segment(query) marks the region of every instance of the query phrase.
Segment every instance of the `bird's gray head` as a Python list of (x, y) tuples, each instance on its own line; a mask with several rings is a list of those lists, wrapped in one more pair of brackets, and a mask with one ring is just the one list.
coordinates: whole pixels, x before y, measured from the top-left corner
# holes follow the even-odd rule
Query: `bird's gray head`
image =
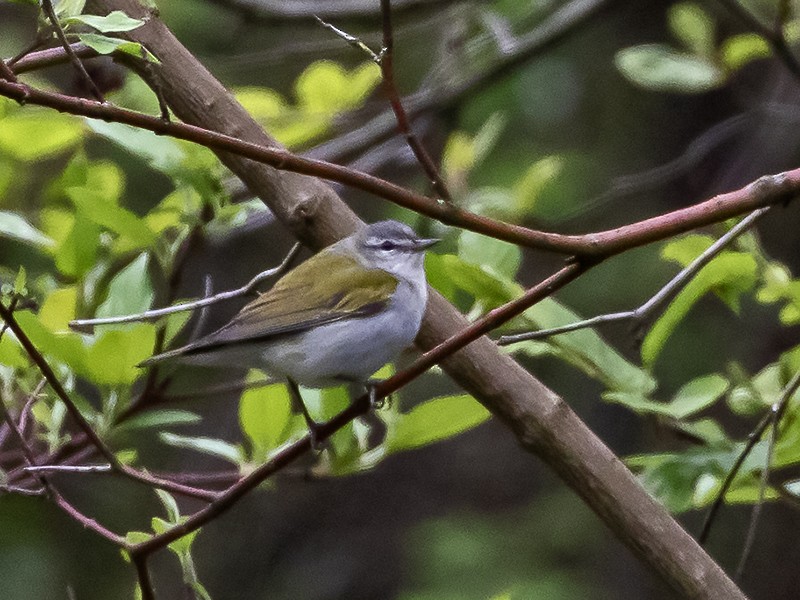
[(408, 226), (395, 220), (387, 220), (370, 224), (349, 238), (352, 244), (351, 248), (366, 267), (383, 269), (403, 279), (409, 279), (421, 276), (424, 257), (424, 250), (438, 242), (438, 239), (429, 239), (421, 238)]

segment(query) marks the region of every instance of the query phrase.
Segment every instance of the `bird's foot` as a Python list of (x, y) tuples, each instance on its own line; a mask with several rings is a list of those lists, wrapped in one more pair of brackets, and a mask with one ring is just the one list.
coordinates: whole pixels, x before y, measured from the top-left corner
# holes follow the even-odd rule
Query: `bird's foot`
[(392, 394), (379, 398), (377, 396), (376, 386), (381, 382), (378, 380), (370, 380), (365, 383), (366, 390), (369, 396), (370, 407), (375, 410), (380, 410), (391, 405), (393, 399)]

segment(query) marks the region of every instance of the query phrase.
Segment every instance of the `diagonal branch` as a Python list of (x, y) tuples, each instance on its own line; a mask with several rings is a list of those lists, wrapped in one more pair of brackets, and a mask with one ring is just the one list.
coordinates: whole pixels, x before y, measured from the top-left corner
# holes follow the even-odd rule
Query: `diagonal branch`
[(594, 326), (623, 321), (634, 321), (636, 326), (641, 325), (656, 311), (671, 302), (692, 279), (728, 245), (747, 230), (760, 218), (769, 211), (771, 207), (765, 207), (755, 211), (746, 217), (717, 240), (659, 290), (656, 294), (636, 309), (622, 312), (603, 314), (573, 323), (554, 328), (501, 336), (498, 340), (500, 346), (530, 340), (537, 340)]
[(164, 480), (132, 468), (120, 462), (115, 455), (96, 432), (74, 403), (49, 364), (45, 358), (22, 329), (11, 311), (0, 302), (0, 317), (8, 327), (15, 335), (25, 351), (40, 371), (58, 397), (64, 404), (68, 412), (83, 433), (99, 453), (105, 458), (115, 471), (131, 479), (156, 487), (211, 502), (218, 494), (182, 484)]
[(40, 0), (41, 7), (47, 16), (56, 34), (70, 61), (86, 84), (91, 94), (100, 102), (104, 102), (104, 97), (78, 57), (67, 38), (53, 5), (52, 0)]
[[(493, 411), (516, 435), (523, 447), (541, 457), (572, 487), (640, 558), (657, 570), (668, 583), (684, 595), (695, 598), (744, 598), (743, 594), (697, 544), (637, 482), (635, 478), (570, 409), (567, 404), (483, 336), (445, 360), (443, 367), (455, 380)], [(182, 120), (240, 137), (258, 147), (274, 146), (275, 142), (264, 133), (226, 91), (173, 36), (159, 20), (153, 17), (142, 27), (128, 35), (162, 58), (162, 65), (153, 70), (172, 109)], [(233, 147), (217, 147), (221, 160), (272, 207), (277, 217), (312, 247), (321, 247), (352, 232), (359, 224), (358, 218), (329, 188), (316, 179), (273, 169), (229, 152)], [(426, 318), (418, 342), (424, 348), (432, 348), (468, 326), (462, 316), (439, 296), (432, 293)], [(104, 13), (119, 8), (135, 18), (144, 12), (140, 5), (128, 0), (93, 0), (90, 4)], [(743, 212), (759, 207), (749, 205)], [(757, 201), (767, 203), (762, 195)]]
[(297, 242), (278, 266), (264, 271), (256, 275), (246, 284), (239, 288), (222, 292), (193, 301), (158, 309), (154, 309), (138, 314), (89, 319), (77, 319), (70, 322), (69, 326), (77, 330), (93, 327), (99, 325), (154, 321), (164, 316), (180, 312), (191, 311), (206, 307), (219, 302), (239, 297), (248, 294), (260, 283), (268, 279), (279, 276), (287, 270), (302, 248)]
[[(462, 228), (526, 247), (585, 257), (605, 258), (637, 246), (654, 242), (766, 206), (792, 199), (800, 190), (800, 168), (764, 177), (738, 190), (719, 195), (695, 205), (635, 223), (600, 232), (581, 235), (566, 235), (540, 231), (478, 215), (449, 203), (439, 202), (377, 177), (328, 162), (304, 158), (275, 145), (272, 140), (255, 143), (213, 130), (184, 123), (168, 122), (160, 118), (101, 103), (37, 89), (24, 84), (0, 80), (0, 94), (23, 103), (50, 107), (63, 112), (125, 124), (197, 143), (217, 151), (224, 157), (230, 153), (285, 171), (339, 182), (366, 191), (445, 224)], [(286, 223), (298, 227), (311, 219), (311, 213), (320, 208), (320, 196), (302, 195), (302, 202), (291, 207), (292, 214), (283, 214)], [(321, 239), (331, 242), (337, 238), (327, 236)], [(274, 191), (275, 181), (267, 189)]]
[(417, 136), (412, 130), (409, 118), (401, 100), (394, 77), (394, 36), (391, 17), (392, 13), (391, 0), (380, 0), (382, 18), (383, 46), (381, 51), (379, 64), (383, 78), (383, 84), (397, 122), (397, 126), (429, 179), (433, 188), (441, 198), (448, 202), (452, 202), (452, 197), (436, 165)]
[[(34, 477), (40, 484), (50, 499), (62, 510), (81, 525), (120, 547), (127, 548), (127, 543), (124, 539), (79, 511), (60, 494), (43, 473), (34, 472)], [(4, 401), (0, 395), (0, 412), (20, 446), (24, 458), (29, 468), (36, 468), (36, 459), (23, 434), (8, 411)]]

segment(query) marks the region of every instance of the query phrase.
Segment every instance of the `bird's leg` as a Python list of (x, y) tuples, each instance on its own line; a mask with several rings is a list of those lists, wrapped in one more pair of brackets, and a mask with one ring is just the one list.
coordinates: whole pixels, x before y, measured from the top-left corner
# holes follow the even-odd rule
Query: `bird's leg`
[(392, 394), (390, 394), (381, 399), (377, 399), (376, 386), (382, 381), (378, 379), (368, 379), (364, 384), (369, 397), (370, 406), (372, 409), (379, 410), (383, 408), (385, 404), (390, 406), (393, 399)]
[(291, 379), (287, 379), (287, 385), (292, 401), (292, 405), (294, 410), (302, 413), (309, 432), (312, 450), (316, 451), (320, 450), (317, 433), (320, 425), (312, 418), (303, 400), (297, 383)]

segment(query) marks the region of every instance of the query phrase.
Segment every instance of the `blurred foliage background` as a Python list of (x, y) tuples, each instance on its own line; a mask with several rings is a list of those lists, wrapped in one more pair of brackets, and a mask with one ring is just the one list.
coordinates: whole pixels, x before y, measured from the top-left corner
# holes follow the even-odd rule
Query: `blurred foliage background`
[[(396, 70), (403, 93), (425, 90), (436, 100), (415, 119), (415, 128), (438, 158), (458, 201), (477, 211), (549, 230), (586, 233), (672, 210), (798, 164), (796, 79), (722, 3), (611, 2), (545, 49), (502, 69), (489, 68), (521, 36), (540, 29), (565, 2), (496, 0), (492, 2), (427, 1), (396, 13)], [(533, 457), (521, 452), (505, 428), (455, 400), (466, 433), (439, 432), (418, 449), (364, 458), (351, 439), (341, 441), (341, 464), (310, 464), (281, 474), (269, 488), (249, 495), (229, 514), (205, 527), (193, 545), (193, 561), (212, 598), (402, 599), (669, 598), (674, 596), (614, 539), (587, 507)], [(37, 317), (55, 329), (77, 314), (133, 312), (165, 298), (167, 274), (181, 244), (200, 227), (169, 300), (201, 296), (209, 273), (215, 291), (237, 286), (282, 258), (292, 240), (257, 202), (252, 203), (207, 150), (5, 102), (0, 125), (0, 204), (6, 236), (0, 236), (3, 282), (11, 286), (24, 265), (29, 291), (42, 304)], [(793, 273), (798, 273), (797, 209), (774, 210), (728, 259), (734, 262), (712, 294), (699, 294), (675, 329), (661, 336), (645, 370), (634, 334), (623, 324), (579, 337), (515, 349), (520, 360), (568, 401), (611, 448), (622, 456), (637, 455), (646, 482), (695, 533), (719, 479), (737, 446), (796, 365)], [(264, 2), (264, 12), (235, 0), (160, 2), (161, 19), (277, 138), (294, 149), (354, 166), (426, 191), (425, 178), (400, 138), (364, 143), (347, 136), (385, 109), (376, 67), (305, 14), (283, 15), (293, 4)], [(45, 501), (0, 494), (0, 598), (131, 598), (134, 576), (116, 549), (88, 534)], [(248, 460), (279, 433), (254, 428), (236, 394), (191, 394), (230, 381), (230, 373), (186, 371), (175, 372), (169, 384), (170, 439), (150, 422), (115, 433), (118, 448), (135, 448), (142, 463), (171, 472), (235, 465), (243, 428)], [(472, 316), (501, 303), (558, 266), (560, 258), (485, 242), (419, 219), (373, 198), (342, 188), (341, 193), (367, 221), (394, 216), (446, 239), (445, 248), (427, 264), (432, 283)], [(540, 326), (635, 307), (656, 291), (707, 239), (649, 246), (610, 260), (558, 294), (558, 301), (527, 315), (525, 325)], [(764, 512), (743, 585), (752, 598), (795, 598), (800, 581), (791, 568), (799, 513), (773, 501)], [(94, 345), (74, 374), (76, 389), (102, 420), (111, 389), (124, 384), (132, 396), (142, 383), (132, 365), (150, 354), (155, 329), (144, 326)], [(130, 483), (89, 475), (59, 477), (58, 485), (77, 505), (118, 531), (150, 530), (150, 517), (165, 511), (152, 492)], [(108, 60), (88, 62), (113, 102), (157, 114), (157, 107), (147, 86)], [(697, 450), (663, 421), (665, 401), (685, 398), (689, 381), (700, 387), (687, 414), (713, 420), (722, 432), (692, 432), (719, 451)], [(5, 3), (0, 4), (0, 56), (14, 56), (36, 36), (36, 7)], [(713, 533), (710, 551), (728, 569), (733, 569), (744, 540), (749, 506), (727, 506)], [(436, 372), (407, 388), (380, 419), (383, 427), (435, 395), (459, 394), (445, 378)], [(381, 17), (376, 2), (363, 2), (364, 13), (322, 16), (378, 49)], [(153, 563), (158, 591), (164, 597), (184, 597), (176, 557), (163, 551)], [(81, 94), (81, 83), (67, 65), (28, 76), (30, 81)], [(61, 420), (54, 405), (43, 405), (37, 418), (57, 446)], [(43, 330), (40, 340), (59, 359), (75, 362), (76, 347), (55, 342)], [(7, 343), (0, 356), (21, 390), (36, 385), (14, 371), (16, 356)], [(226, 304), (208, 312), (204, 329), (220, 326), (238, 307)], [(738, 487), (741, 501), (753, 501), (756, 458)], [(770, 22), (779, 3), (754, 0), (742, 3)], [(449, 98), (446, 86), (487, 71), (465, 93)], [(793, 440), (786, 441), (783, 467), (794, 468)], [(125, 358), (110, 364), (93, 359), (92, 352)], [(716, 476), (698, 498), (701, 475)], [(80, 378), (99, 383), (105, 392), (89, 391)], [(748, 280), (743, 262), (760, 260)], [(24, 214), (33, 232), (7, 215)], [(228, 445), (194, 443), (209, 436)], [(746, 395), (755, 384), (763, 396)]]

